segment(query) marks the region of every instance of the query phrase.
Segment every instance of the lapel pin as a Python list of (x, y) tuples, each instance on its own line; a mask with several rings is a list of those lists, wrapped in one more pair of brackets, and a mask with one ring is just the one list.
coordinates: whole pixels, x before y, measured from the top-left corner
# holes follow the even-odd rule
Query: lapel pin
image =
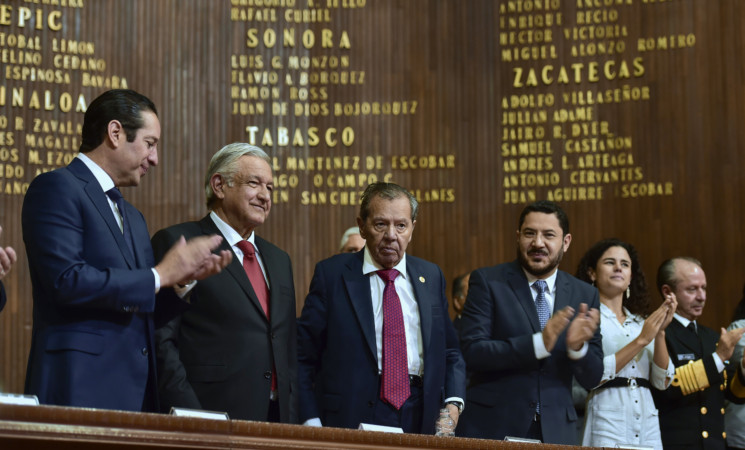
[(425, 283), (425, 279), (422, 275), (421, 277), (420, 275), (419, 280), (421, 283)]

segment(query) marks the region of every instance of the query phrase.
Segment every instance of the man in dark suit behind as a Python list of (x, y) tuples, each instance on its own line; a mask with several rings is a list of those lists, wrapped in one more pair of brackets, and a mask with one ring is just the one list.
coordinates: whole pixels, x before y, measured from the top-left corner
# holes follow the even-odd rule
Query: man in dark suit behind
[(461, 344), (470, 376), (466, 408), (457, 431), (457, 435), (502, 440), (507, 436), (536, 439), (547, 443), (576, 444), (576, 416), (571, 394), (573, 374), (586, 389), (596, 387), (603, 371), (601, 339), (598, 328), (598, 291), (557, 268), (571, 241), (567, 216), (556, 203), (541, 200), (527, 206), (521, 213), (517, 233), (517, 261), (479, 269), (471, 273), (468, 295), (462, 319)]
[[(725, 370), (725, 363), (732, 356), (735, 346), (745, 331), (745, 327), (728, 331), (722, 329), (719, 333), (698, 323), (697, 319), (701, 316), (706, 300), (706, 277), (700, 262), (692, 257), (679, 257), (666, 260), (658, 267), (657, 286), (663, 298), (676, 297), (678, 305), (673, 320), (666, 330), (665, 338), (670, 356), (676, 368), (676, 375), (671, 386), (663, 391), (652, 389), (654, 400), (659, 412), (662, 441), (665, 449), (726, 449), (724, 425), (724, 398), (742, 403), (744, 399), (735, 397), (738, 393), (730, 389), (742, 385), (743, 373)], [(740, 388), (739, 396), (745, 397)]]
[[(291, 260), (285, 252), (255, 234), (255, 229), (264, 223), (270, 212), (273, 185), (270, 158), (258, 147), (236, 142), (223, 148), (212, 157), (205, 179), (206, 205), (212, 211), (200, 221), (183, 223), (157, 232), (152, 241), (157, 260), (180, 235), (191, 237), (216, 234), (224, 237), (221, 249), (235, 253), (237, 257), (222, 273), (183, 289), (190, 297), (190, 307), (156, 332), (160, 400), (162, 408), (179, 407), (227, 412), (232, 419), (296, 423), (297, 365), (295, 311), (296, 305)], [(247, 253), (255, 252), (255, 279), (245, 268)]]
[(402, 428), (404, 432), (433, 434), (439, 409), (446, 405), (457, 422), (465, 389), (465, 368), (448, 311), (443, 273), (436, 265), (405, 253), (416, 223), (418, 203), (408, 191), (394, 184), (381, 182), (369, 185), (361, 198), (360, 215), (357, 220), (362, 236), (366, 241), (364, 249), (356, 253), (339, 254), (317, 264), (298, 325), (299, 382), (300, 388), (300, 421), (308, 425), (356, 428), (361, 422)]
[(22, 211), (22, 226), (33, 291), (33, 326), (25, 392), (37, 395), (41, 403), (150, 412), (157, 407), (153, 337), (156, 294), (160, 289), (188, 280), (206, 277), (219, 271), (229, 260), (229, 255), (215, 255), (210, 252), (219, 244), (220, 238), (215, 236), (189, 241), (180, 240), (156, 266), (145, 221), (138, 210), (122, 199), (117, 187), (137, 185), (150, 167), (158, 164), (157, 146), (160, 136), (160, 125), (154, 104), (142, 95), (130, 90), (112, 90), (104, 93), (91, 103), (84, 116), (80, 154), (66, 167), (39, 175), (31, 183), (25, 196)]
[[(12, 247), (6, 247), (4, 248), (0, 247), (0, 280), (4, 278), (10, 270), (12, 266), (16, 262), (17, 258), (15, 251)], [(6, 303), (6, 293), (2, 282), (0, 281), (0, 310), (1, 312)], [(0, 227), (0, 235), (2, 232), (2, 227)]]

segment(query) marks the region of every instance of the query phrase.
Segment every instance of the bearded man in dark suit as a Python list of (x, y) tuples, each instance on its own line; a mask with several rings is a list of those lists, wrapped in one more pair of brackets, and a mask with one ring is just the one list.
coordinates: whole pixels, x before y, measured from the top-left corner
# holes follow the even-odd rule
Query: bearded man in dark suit
[(546, 443), (575, 444), (577, 418), (572, 399), (572, 375), (589, 391), (600, 382), (603, 369), (601, 339), (599, 331), (599, 296), (595, 288), (558, 269), (559, 264), (571, 241), (568, 218), (560, 206), (547, 200), (529, 204), (521, 213), (517, 233), (517, 261), (472, 271), (460, 332), (461, 345), (470, 376), (466, 408), (457, 431), (462, 436), (503, 440), (507, 436), (536, 439)]

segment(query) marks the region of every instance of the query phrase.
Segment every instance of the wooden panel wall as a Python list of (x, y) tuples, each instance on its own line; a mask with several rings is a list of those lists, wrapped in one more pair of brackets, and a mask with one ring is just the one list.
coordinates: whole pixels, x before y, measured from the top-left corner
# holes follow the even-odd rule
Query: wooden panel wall
[[(694, 255), (703, 262), (711, 288), (703, 323), (716, 327), (726, 325), (745, 283), (742, 228), (744, 85), (743, 3), (737, 0), (615, 1), (373, 0), (231, 0), (0, 0), (0, 224), (4, 229), (0, 242), (19, 250), (19, 263), (4, 281), (10, 300), (0, 317), (0, 390), (21, 393), (31, 330), (31, 288), (19, 224), (24, 190), (37, 171), (53, 169), (74, 155), (83, 112), (75, 110), (118, 82), (147, 95), (157, 104), (163, 127), (159, 167), (151, 171), (138, 188), (125, 190), (124, 195), (145, 213), (151, 231), (205, 215), (202, 176), (211, 155), (226, 143), (250, 140), (250, 127), (256, 127), (258, 143), (276, 159), (277, 198), (267, 223), (256, 232), (288, 251), (293, 259), (299, 311), (316, 262), (336, 252), (341, 233), (355, 221), (358, 197), (370, 178), (388, 178), (416, 192), (423, 200), (410, 253), (439, 263), (448, 279), (473, 268), (514, 259), (516, 219), (526, 200), (602, 190), (601, 200), (562, 199), (570, 217), (574, 239), (561, 267), (572, 273), (584, 250), (599, 238), (617, 236), (637, 245), (650, 283), (660, 260), (677, 254)], [(335, 115), (335, 104), (355, 104), (405, 102), (408, 114)], [(632, 143), (624, 150), (573, 151), (576, 139), (616, 139)], [(359, 167), (291, 169), (291, 161), (331, 163), (346, 156)], [(245, 101), (254, 111), (234, 114), (234, 89), (267, 97)], [(506, 156), (513, 143), (552, 149), (550, 154)], [(291, 57), (307, 58), (321, 65), (340, 61), (344, 68), (290, 68)], [(81, 55), (62, 47), (62, 40), (92, 44), (92, 54)], [(296, 14), (316, 14), (324, 21), (300, 23), (286, 21)], [(334, 80), (341, 71), (357, 83), (321, 83), (323, 72)], [(94, 62), (99, 70), (71, 68), (75, 57)], [(52, 127), (56, 120), (72, 128), (71, 133), (34, 128)], [(353, 142), (342, 143), (342, 129), (353, 130)], [(400, 162), (411, 157), (418, 167), (403, 169)], [(296, 114), (294, 110), (325, 111), (328, 115)], [(613, 101), (627, 92), (644, 98)], [(287, 114), (273, 113), (273, 104), (285, 105)], [(323, 138), (328, 129), (337, 129), (332, 143)], [(288, 129), (291, 143), (280, 142), (282, 129)], [(631, 177), (606, 183), (602, 176)], [(532, 123), (508, 125), (510, 117)], [(589, 116), (562, 120), (570, 112)], [(321, 136), (319, 145), (309, 141), (309, 134)], [(323, 45), (324, 34), (331, 34), (329, 49)], [(303, 86), (302, 73), (307, 73), (312, 83)], [(580, 168), (580, 161), (604, 167)], [(42, 138), (42, 143), (29, 142), (28, 135)], [(295, 32), (294, 46), (284, 34)], [(296, 131), (304, 142), (292, 144)], [(40, 79), (60, 76), (60, 83)], [(329, 204), (350, 197), (349, 204)], [(283, 67), (272, 68), (273, 57)], [(554, 103), (540, 105), (550, 95)], [(265, 129), (273, 142), (262, 139)]]

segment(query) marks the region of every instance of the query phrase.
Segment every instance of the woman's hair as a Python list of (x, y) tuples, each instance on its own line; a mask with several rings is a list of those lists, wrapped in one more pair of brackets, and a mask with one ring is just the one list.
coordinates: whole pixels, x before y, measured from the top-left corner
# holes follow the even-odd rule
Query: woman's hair
[(590, 248), (581, 259), (576, 272), (576, 277), (582, 280), (592, 284), (592, 281), (589, 274), (589, 269), (596, 271), (598, 262), (604, 253), (611, 247), (622, 247), (627, 251), (631, 259), (631, 272), (630, 297), (624, 293), (623, 305), (632, 313), (646, 318), (650, 312), (649, 295), (646, 280), (640, 265), (638, 255), (634, 247), (630, 244), (615, 238), (600, 240)]
[(743, 319), (745, 319), (745, 285), (743, 288), (743, 297), (735, 308), (731, 322), (734, 322)]

